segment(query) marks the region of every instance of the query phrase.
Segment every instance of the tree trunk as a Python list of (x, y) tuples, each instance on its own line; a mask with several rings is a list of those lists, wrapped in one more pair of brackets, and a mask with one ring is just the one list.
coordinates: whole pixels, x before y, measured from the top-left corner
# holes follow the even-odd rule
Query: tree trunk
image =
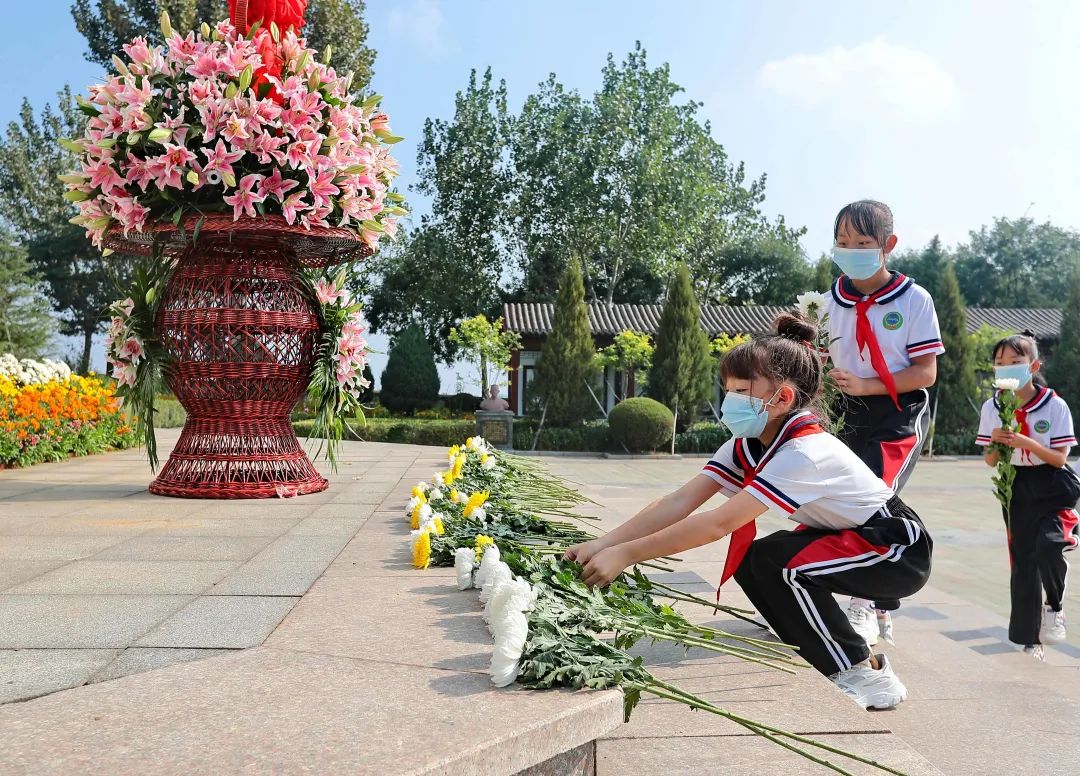
[(481, 353), (480, 358), (481, 388), (482, 388), (481, 398), (486, 399), (488, 394), (489, 386), (487, 366), (487, 356)]
[(89, 372), (90, 355), (92, 346), (92, 340), (96, 325), (92, 327), (84, 328), (83, 335), (83, 348), (79, 364), (79, 373), (84, 375)]

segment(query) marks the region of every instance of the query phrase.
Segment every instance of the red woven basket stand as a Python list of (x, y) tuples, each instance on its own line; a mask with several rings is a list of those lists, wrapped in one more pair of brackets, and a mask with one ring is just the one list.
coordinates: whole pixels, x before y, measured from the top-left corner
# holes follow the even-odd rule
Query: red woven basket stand
[(149, 490), (157, 495), (218, 499), (290, 496), (323, 491), (329, 484), (316, 470), (294, 434), (289, 416), (309, 383), (321, 335), (317, 304), (299, 275), (301, 268), (325, 266), (370, 255), (371, 250), (344, 229), (302, 229), (290, 226), (279, 217), (239, 220), (218, 216), (205, 219), (197, 244), (191, 244), (191, 222), (185, 235), (171, 226), (131, 235), (109, 234), (105, 245), (121, 252), (150, 255), (155, 239), (163, 243), (166, 256), (177, 260), (176, 269), (163, 292), (156, 328), (171, 362), (166, 381), (189, 415), (176, 446)]

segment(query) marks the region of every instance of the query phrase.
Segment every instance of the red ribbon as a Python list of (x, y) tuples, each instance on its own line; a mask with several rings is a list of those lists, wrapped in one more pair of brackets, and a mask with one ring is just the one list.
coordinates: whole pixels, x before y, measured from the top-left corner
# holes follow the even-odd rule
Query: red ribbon
[(892, 400), (898, 411), (901, 410), (894, 378), (882, 353), (867, 312), (877, 302), (874, 296), (854, 303), (857, 315), (856, 328), (856, 342), (861, 357), (864, 348), (869, 350), (871, 364), (875, 372), (884, 385), (889, 396)]
[[(772, 445), (772, 453), (763, 457), (756, 467), (751, 467), (741, 445), (746, 443), (737, 439), (734, 449), (744, 473), (742, 487), (746, 488), (780, 447), (789, 440), (818, 433), (823, 433), (823, 429), (816, 418), (808, 417), (801, 421), (794, 422), (788, 429), (783, 438)], [(735, 530), (730, 536), (729, 547), (722, 574), (720, 585), (721, 587), (738, 569), (756, 536), (756, 519)], [(718, 586), (717, 599), (719, 600), (720, 591)]]

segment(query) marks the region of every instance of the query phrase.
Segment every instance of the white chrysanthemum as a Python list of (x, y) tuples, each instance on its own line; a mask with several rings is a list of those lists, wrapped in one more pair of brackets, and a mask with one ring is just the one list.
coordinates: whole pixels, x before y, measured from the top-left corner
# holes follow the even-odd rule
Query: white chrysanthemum
[(481, 588), (492, 570), (500, 561), (500, 554), (497, 545), (489, 545), (484, 550), (479, 567), (476, 573), (474, 585)]
[(433, 511), (430, 505), (426, 503), (420, 505), (418, 517), (418, 523), (423, 524), (430, 521)]
[(472, 519), (479, 521), (484, 521), (487, 515), (486, 510), (482, 507), (478, 507), (474, 509), (471, 515)]
[(528, 621), (523, 613), (508, 610), (494, 622), (495, 644), (490, 665), (490, 673), (493, 684), (499, 687), (504, 687), (514, 683), (520, 670), (520, 661), (528, 636)]
[(406, 511), (405, 509), (406, 515), (410, 516), (414, 510), (421, 502), (418, 496), (414, 496), (407, 502)]
[(444, 495), (443, 491), (438, 488), (433, 488), (428, 494), (427, 498), (431, 501), (438, 501), (443, 499)]
[(473, 574), (475, 567), (474, 557), (476, 552), (471, 548), (465, 547), (455, 550), (455, 569), (457, 576), (457, 587), (461, 590), (465, 590), (470, 589), (473, 585)]
[(1020, 380), (1013, 378), (1001, 378), (995, 380), (993, 384), (995, 388), (1000, 390), (1015, 391), (1020, 387)]
[(426, 493), (432, 486), (428, 482), (424, 481), (419, 481), (415, 487), (421, 491), (421, 492)]
[(460, 504), (464, 504), (468, 503), (469, 498), (469, 494), (459, 491), (455, 491), (455, 500)]
[(486, 470), (494, 469), (496, 465), (496, 461), (495, 457), (489, 454), (485, 453), (481, 459), (482, 468)]
[(435, 485), (440, 487), (445, 485), (445, 481), (442, 472), (437, 472), (433, 477), (433, 482)]
[(485, 579), (479, 596), (481, 603), (488, 603), (491, 599), (497, 586), (503, 583), (508, 583), (514, 577), (508, 565), (500, 561), (491, 570)]
[(828, 301), (825, 294), (817, 292), (806, 292), (799, 294), (796, 298), (796, 303), (798, 308), (803, 315), (809, 319), (816, 321), (820, 319), (825, 309)]

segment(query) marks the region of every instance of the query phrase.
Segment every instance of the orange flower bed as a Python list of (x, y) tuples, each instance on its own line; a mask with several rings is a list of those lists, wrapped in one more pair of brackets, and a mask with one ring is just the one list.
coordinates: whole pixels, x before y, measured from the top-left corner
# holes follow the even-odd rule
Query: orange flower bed
[(0, 375), (0, 464), (7, 466), (26, 466), (45, 461), (60, 461), (72, 455), (87, 455), (111, 449), (131, 447), (135, 442), (135, 435), (120, 411), (120, 402), (114, 394), (112, 381), (103, 381), (93, 376), (85, 377), (74, 375), (65, 379), (20, 386), (8, 377)]

